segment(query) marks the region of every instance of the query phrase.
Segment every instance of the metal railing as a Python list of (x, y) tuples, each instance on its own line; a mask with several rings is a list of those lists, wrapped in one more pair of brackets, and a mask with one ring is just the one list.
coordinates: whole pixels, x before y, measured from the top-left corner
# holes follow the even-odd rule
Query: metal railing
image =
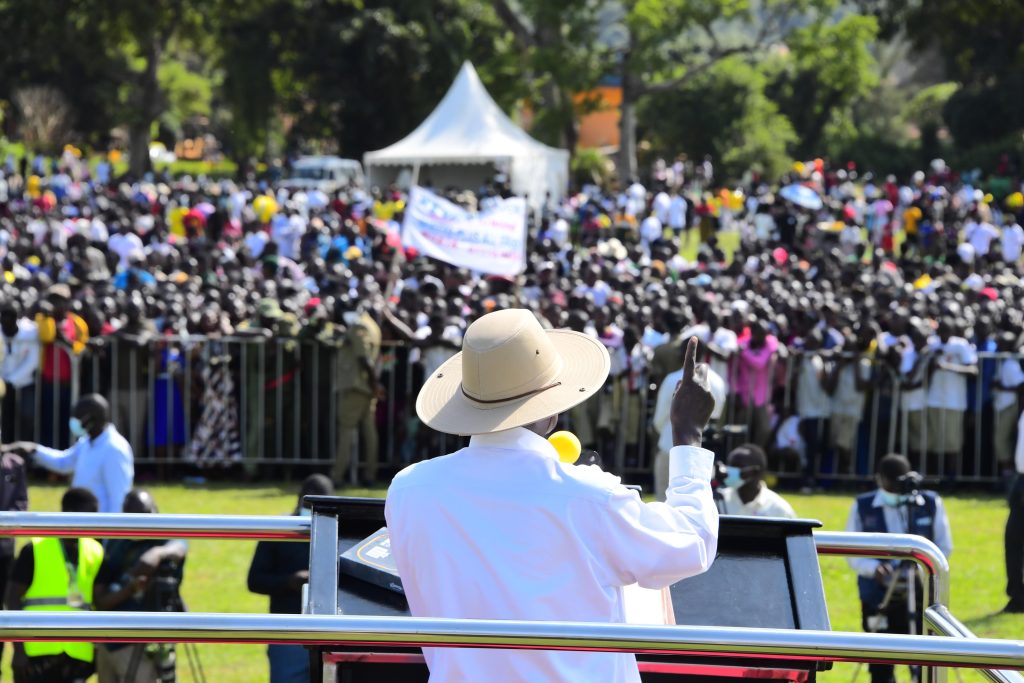
[[(357, 431), (340, 423), (346, 391), (337, 387), (341, 368), (338, 345), (307, 338), (162, 336), (141, 347), (114, 336), (90, 345), (78, 356), (65, 349), (43, 355), (52, 365), (45, 374), (37, 371), (34, 385), (10, 387), (3, 417), (5, 441), (29, 438), (50, 445), (68, 446), (67, 422), (74, 399), (83, 392), (100, 392), (110, 399), (117, 427), (129, 438), (139, 464), (190, 464), (201, 468), (240, 464), (250, 471), (279, 465), (278, 475), (291, 476), (294, 465), (323, 468), (333, 462), (344, 440), (353, 445), (349, 472), (354, 481), (362, 449)], [(829, 359), (829, 364), (845, 358), (854, 369), (861, 358), (870, 358), (872, 374), (869, 388), (852, 396), (855, 416), (843, 417), (835, 396), (820, 419), (805, 416), (800, 420), (801, 466), (787, 460), (788, 452), (765, 427), (770, 412), (784, 419), (805, 405), (800, 396), (805, 355), (776, 358), (764, 369), (769, 395), (764, 411), (745, 406), (753, 386), (739, 386), (738, 356), (732, 355), (724, 378), (731, 383), (728, 402), (718, 426), (727, 437), (716, 445), (720, 455), (743, 440), (760, 440), (780, 477), (825, 480), (870, 481), (878, 458), (891, 452), (906, 453), (924, 476), (994, 484), (1004, 476), (1002, 469), (1012, 457), (1020, 410), (1015, 397), (993, 386), (1001, 362), (1022, 356), (1000, 353), (978, 353), (979, 377), (965, 379), (964, 412), (928, 408), (929, 372), (916, 392), (905, 388), (904, 377), (883, 360), (846, 354)], [(578, 431), (603, 457), (606, 468), (636, 480), (650, 476), (659, 438), (651, 423), (658, 390), (645, 368), (611, 378), (602, 392), (565, 415), (563, 426)], [(385, 476), (409, 463), (459, 448), (463, 439), (430, 431), (415, 418), (414, 400), (429, 361), (420, 349), (385, 342), (379, 360), (380, 378), (386, 397), (371, 416), (379, 441), (379, 462)]]
[[(1010, 669), (1024, 669), (1024, 642), (978, 639), (948, 612), (949, 566), (940, 550), (925, 538), (910, 535), (839, 532), (815, 532), (818, 554), (873, 557), (914, 560), (922, 570), (928, 606), (924, 616), (929, 629), (946, 637), (760, 629), (626, 625), (559, 622), (532, 622), (366, 617), (325, 614), (285, 615), (61, 613), (0, 612), (0, 640), (41, 640), (107, 642), (175, 642), (353, 644), (387, 647), (435, 646), (582, 650), (824, 661), (875, 662), (943, 667), (980, 667), (989, 678), (1000, 683), (1023, 683), (1024, 678)], [(133, 514), (85, 514), (0, 512), (0, 536), (269, 539), (307, 541), (313, 524), (309, 518), (295, 517)], [(941, 680), (941, 668), (933, 668), (932, 680)]]

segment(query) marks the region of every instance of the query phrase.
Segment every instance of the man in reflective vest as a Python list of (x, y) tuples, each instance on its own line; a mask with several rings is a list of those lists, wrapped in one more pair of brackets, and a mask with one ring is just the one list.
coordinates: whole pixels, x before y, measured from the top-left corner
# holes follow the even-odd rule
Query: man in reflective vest
[[(879, 489), (858, 496), (852, 507), (846, 531), (877, 533), (910, 533), (923, 536), (933, 541), (948, 558), (953, 548), (949, 521), (942, 500), (935, 492), (919, 489), (920, 477), (911, 471), (909, 462), (904, 456), (892, 454), (880, 459), (876, 478)], [(868, 632), (910, 633), (909, 590), (915, 590), (916, 633), (921, 634), (921, 617), (924, 609), (919, 580), (913, 588), (909, 586), (902, 566), (891, 561), (857, 557), (847, 560), (858, 575), (858, 587), (862, 608), (862, 626)], [(893, 665), (870, 664), (871, 683), (888, 683), (895, 680)]]
[[(14, 565), (5, 595), (6, 608), (10, 610), (63, 611), (88, 610), (91, 606), (94, 580), (103, 560), (103, 548), (95, 539), (33, 538), (22, 549)], [(94, 645), (88, 643), (26, 642), (14, 644), (14, 658), (12, 664), (16, 683), (75, 683), (86, 680), (94, 671)], [(71, 487), (63, 496), (61, 504), (62, 512), (81, 513), (98, 511), (98, 500), (88, 489)]]

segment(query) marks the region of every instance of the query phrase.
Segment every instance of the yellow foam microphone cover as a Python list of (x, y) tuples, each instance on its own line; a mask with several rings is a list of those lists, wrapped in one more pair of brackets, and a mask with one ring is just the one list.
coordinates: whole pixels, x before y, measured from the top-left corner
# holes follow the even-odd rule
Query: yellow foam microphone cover
[(573, 464), (579, 459), (582, 449), (581, 443), (576, 435), (568, 431), (559, 431), (549, 435), (548, 440), (558, 453), (560, 461), (567, 464)]

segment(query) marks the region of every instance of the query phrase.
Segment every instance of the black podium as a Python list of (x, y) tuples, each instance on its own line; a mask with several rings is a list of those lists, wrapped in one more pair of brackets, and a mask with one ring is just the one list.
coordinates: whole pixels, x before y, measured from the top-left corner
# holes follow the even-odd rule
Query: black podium
[[(722, 517), (717, 558), (708, 573), (675, 583), (670, 590), (677, 625), (830, 630), (817, 553), (811, 531), (820, 525), (817, 521)], [(723, 680), (737, 678), (754, 678), (787, 681), (814, 681), (818, 671), (830, 668), (829, 664), (787, 660), (640, 654), (637, 658), (643, 682)], [(362, 646), (354, 647), (311, 648), (313, 681), (320, 683), (425, 683), (429, 675), (419, 648), (389, 649)], [(310, 592), (318, 588), (317, 566), (326, 567), (329, 553), (341, 553), (384, 526), (384, 500), (376, 499), (331, 497), (308, 497), (305, 502), (313, 509)], [(331, 580), (336, 584), (335, 614), (386, 616), (409, 616), (408, 605), (401, 595), (338, 572)], [(333, 518), (337, 519), (337, 547), (316, 536), (317, 519), (329, 521), (321, 528), (332, 529)], [(324, 680), (324, 672), (333, 669), (335, 680)], [(327, 583), (319, 582), (322, 597)]]

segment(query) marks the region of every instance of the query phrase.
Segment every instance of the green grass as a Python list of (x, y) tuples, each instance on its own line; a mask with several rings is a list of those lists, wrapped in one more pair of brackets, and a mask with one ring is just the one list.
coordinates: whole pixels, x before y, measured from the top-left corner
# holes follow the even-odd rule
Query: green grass
[[(981, 637), (1020, 638), (1024, 632), (1024, 615), (994, 615), (1005, 604), (1002, 538), (1006, 509), (1003, 500), (994, 496), (963, 496), (946, 499), (956, 548), (951, 558), (953, 574), (951, 610)], [(267, 598), (247, 592), (246, 576), (255, 541), (192, 541), (182, 593), (191, 610), (199, 612), (266, 612)], [(294, 507), (297, 485), (204, 486), (156, 485), (149, 487), (163, 513), (246, 514), (286, 514)], [(222, 683), (252, 683), (268, 680), (264, 646), (199, 645), (208, 681)], [(860, 617), (854, 576), (843, 558), (822, 558), (821, 564), (833, 630), (860, 631)], [(787, 495), (799, 515), (821, 520), (826, 529), (843, 530), (850, 507), (852, 495)], [(34, 485), (29, 493), (32, 511), (58, 511), (61, 487), (54, 485)], [(851, 681), (855, 665), (838, 664), (832, 672), (822, 676), (823, 681)], [(345, 490), (346, 495), (383, 495), (383, 490)], [(184, 683), (192, 680), (183, 659), (178, 678)], [(982, 678), (972, 671), (962, 671), (963, 680), (978, 681)], [(868, 682), (866, 669), (861, 671), (859, 680)], [(5, 659), (3, 676), (9, 676), (9, 665)]]

